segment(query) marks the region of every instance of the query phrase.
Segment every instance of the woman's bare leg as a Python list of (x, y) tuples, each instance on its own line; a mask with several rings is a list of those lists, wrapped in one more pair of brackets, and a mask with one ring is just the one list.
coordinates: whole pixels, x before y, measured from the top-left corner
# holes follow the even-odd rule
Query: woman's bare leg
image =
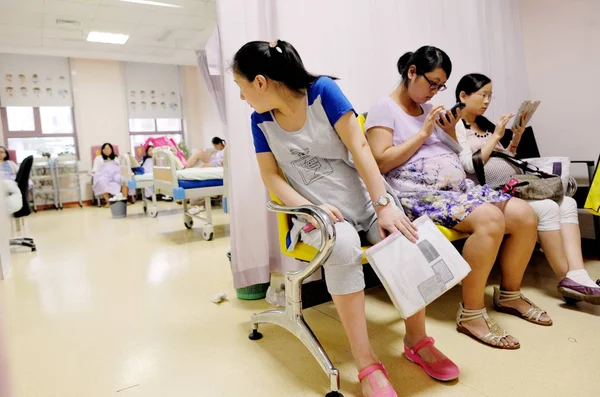
[[(550, 231), (542, 231), (538, 232), (539, 241), (541, 247), (544, 252), (545, 256), (554, 272), (559, 280), (562, 280), (566, 275), (569, 270), (569, 265), (566, 254), (564, 241), (560, 230), (554, 230)], [(579, 241), (579, 247), (582, 245)]]
[[(505, 230), (504, 217), (500, 209), (492, 204), (484, 204), (478, 207), (453, 229), (471, 234), (465, 243), (462, 255), (472, 268), (471, 272), (462, 282), (462, 293), (464, 308), (473, 310), (485, 308), (484, 297), (486, 284), (500, 247)], [(477, 337), (481, 338), (490, 332), (488, 325), (484, 319), (471, 320), (461, 324)], [(511, 335), (498, 342), (504, 346), (514, 346), (519, 342)]]
[[(332, 295), (334, 303), (349, 341), (352, 353), (358, 369), (360, 370), (372, 364), (380, 362), (371, 345), (368, 335), (365, 311), (365, 304), (364, 291), (357, 292), (345, 295)], [(369, 376), (376, 381), (380, 388), (386, 386), (389, 382), (380, 370)], [(373, 393), (369, 382), (366, 378), (362, 383), (363, 394), (370, 397)]]
[[(507, 237), (505, 239), (500, 252), (499, 259), (502, 273), (501, 290), (506, 291), (520, 291), (523, 276), (529, 262), (534, 249), (537, 237), (537, 219), (530, 205), (526, 201), (514, 198), (506, 202), (499, 204), (504, 213)], [(512, 307), (525, 314), (532, 306), (522, 298), (508, 301), (502, 303), (502, 306)], [(539, 320), (545, 322), (551, 320), (547, 314), (543, 314)]]

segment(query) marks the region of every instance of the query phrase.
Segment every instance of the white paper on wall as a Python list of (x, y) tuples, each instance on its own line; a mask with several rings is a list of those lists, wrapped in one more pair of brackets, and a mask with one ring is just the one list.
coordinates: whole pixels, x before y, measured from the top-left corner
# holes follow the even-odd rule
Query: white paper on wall
[(6, 54), (0, 54), (0, 105), (5, 106), (73, 106), (71, 87), (69, 62), (67, 58), (60, 57)]
[(125, 63), (125, 72), (129, 118), (182, 118), (180, 85), (179, 80), (179, 68), (175, 65), (167, 65), (136, 63)]

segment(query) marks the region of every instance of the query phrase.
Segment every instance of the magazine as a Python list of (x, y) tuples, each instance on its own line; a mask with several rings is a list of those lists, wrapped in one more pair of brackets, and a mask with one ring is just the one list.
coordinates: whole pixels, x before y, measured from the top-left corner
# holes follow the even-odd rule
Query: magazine
[(411, 242), (398, 231), (366, 251), (366, 255), (372, 267), (378, 276), (400, 314), (404, 318), (408, 318), (424, 308), (467, 276), (471, 268), (452, 244), (427, 216), (422, 216), (413, 222), (418, 229), (419, 239), (415, 244)]
[(524, 118), (523, 122), (523, 126), (526, 127), (537, 109), (541, 101), (534, 101), (526, 100), (522, 102), (522, 103), (514, 119), (512, 129), (516, 128), (522, 116)]

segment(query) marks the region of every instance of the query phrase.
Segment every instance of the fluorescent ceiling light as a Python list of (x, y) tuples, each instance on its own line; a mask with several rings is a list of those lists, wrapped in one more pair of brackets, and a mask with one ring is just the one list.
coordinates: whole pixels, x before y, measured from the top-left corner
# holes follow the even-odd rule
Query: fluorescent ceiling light
[(129, 35), (112, 33), (104, 32), (100, 32), (90, 31), (87, 37), (87, 42), (92, 42), (112, 44), (124, 44), (129, 40)]
[(119, 1), (131, 3), (141, 4), (146, 5), (150, 5), (163, 7), (180, 8), (183, 6), (173, 4), (156, 1), (148, 0), (119, 0)]

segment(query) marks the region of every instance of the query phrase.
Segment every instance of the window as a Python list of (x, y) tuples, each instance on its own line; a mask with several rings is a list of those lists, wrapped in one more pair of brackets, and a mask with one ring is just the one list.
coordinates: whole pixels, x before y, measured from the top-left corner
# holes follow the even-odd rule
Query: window
[(155, 119), (130, 119), (129, 122), (130, 133), (134, 133), (155, 132), (156, 130)]
[(7, 127), (7, 131), (21, 132), (22, 131), (35, 131), (34, 111), (34, 107), (8, 107), (6, 109), (8, 121)]
[(148, 119), (136, 118), (138, 119), (129, 119), (130, 140), (132, 152), (134, 152), (136, 147), (140, 146), (149, 138), (156, 138), (164, 136), (164, 137), (171, 138), (178, 144), (183, 140), (183, 135), (182, 120), (178, 118), (170, 118)]
[(45, 134), (74, 134), (74, 129), (72, 111), (70, 107), (40, 107), (40, 115), (42, 131)]
[(38, 157), (46, 153), (54, 156), (65, 153), (70, 153), (78, 155), (77, 146), (77, 140), (72, 107), (68, 106), (61, 106), (57, 107), (6, 107), (0, 108), (2, 123), (5, 132), (6, 146), (17, 152), (17, 161), (19, 162), (29, 155)]
[(181, 119), (156, 119), (157, 131), (173, 132), (182, 131), (182, 126)]

